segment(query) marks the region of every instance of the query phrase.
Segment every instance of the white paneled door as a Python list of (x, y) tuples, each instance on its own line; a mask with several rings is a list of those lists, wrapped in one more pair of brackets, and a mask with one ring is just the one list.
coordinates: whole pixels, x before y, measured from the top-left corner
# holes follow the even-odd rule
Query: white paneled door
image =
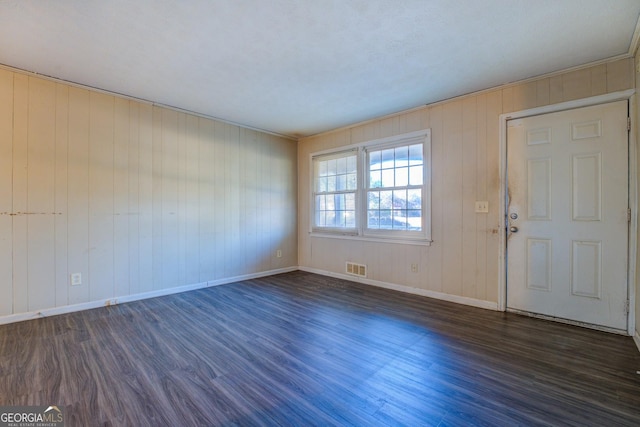
[(507, 121), (508, 204), (507, 259), (507, 308), (614, 329), (627, 330), (628, 179), (627, 100), (612, 103)]

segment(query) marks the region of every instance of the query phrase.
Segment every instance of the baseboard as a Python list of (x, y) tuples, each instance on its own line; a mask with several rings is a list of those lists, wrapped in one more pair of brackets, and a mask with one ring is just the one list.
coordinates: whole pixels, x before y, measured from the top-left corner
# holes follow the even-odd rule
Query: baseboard
[(380, 281), (340, 273), (300, 266), (299, 270), (347, 280), (374, 286), (398, 291), (427, 297), (470, 306), (497, 311), (498, 307), (497, 302), (494, 302), (465, 297), (417, 288)]
[(640, 351), (640, 334), (638, 330), (637, 331), (636, 329), (635, 334), (633, 337), (635, 343), (639, 351)]
[(0, 325), (69, 313), (136, 301), (175, 294), (210, 287), (279, 274), (298, 270), (297, 266), (237, 276), (165, 289), (151, 291), (132, 295), (109, 298), (76, 304), (44, 309), (37, 311), (15, 314), (0, 317)]

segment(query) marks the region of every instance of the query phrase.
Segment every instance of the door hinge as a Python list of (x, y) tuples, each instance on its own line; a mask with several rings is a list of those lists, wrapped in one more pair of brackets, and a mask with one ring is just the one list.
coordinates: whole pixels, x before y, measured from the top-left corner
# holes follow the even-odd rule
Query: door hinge
[(627, 117), (627, 131), (631, 131), (631, 118), (629, 117)]
[(627, 210), (627, 220), (629, 224), (631, 221), (631, 210), (629, 207)]
[(630, 300), (626, 300), (624, 306), (624, 312), (625, 314), (629, 314), (630, 308)]

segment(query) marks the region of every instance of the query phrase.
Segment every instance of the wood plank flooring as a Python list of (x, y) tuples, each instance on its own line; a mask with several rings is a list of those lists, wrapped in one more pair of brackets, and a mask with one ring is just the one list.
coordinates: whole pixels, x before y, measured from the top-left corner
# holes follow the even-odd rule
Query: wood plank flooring
[(640, 426), (640, 355), (631, 338), (523, 317), (468, 307), (298, 271), (275, 276), (110, 307), (0, 326), (0, 406), (57, 404), (64, 408), (68, 426), (196, 426), (349, 425), (458, 426), (477, 425)]

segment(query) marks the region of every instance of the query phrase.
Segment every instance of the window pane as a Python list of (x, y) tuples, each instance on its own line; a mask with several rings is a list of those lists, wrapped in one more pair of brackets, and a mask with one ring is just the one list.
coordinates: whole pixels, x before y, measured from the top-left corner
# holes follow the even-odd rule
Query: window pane
[(339, 174), (346, 174), (347, 170), (347, 159), (345, 158), (338, 158), (340, 159), (336, 159), (337, 164), (337, 168), (336, 173)]
[(355, 173), (349, 173), (347, 176), (346, 181), (347, 179), (347, 185), (346, 189), (349, 190), (356, 190), (357, 188), (357, 174)]
[(408, 229), (413, 230), (421, 230), (422, 228), (422, 222), (421, 211), (419, 210), (408, 210), (407, 213), (407, 217)]
[(387, 150), (382, 150), (382, 160), (381, 158), (382, 164), (382, 168), (392, 168), (394, 165), (394, 149), (385, 149)]
[(394, 186), (394, 169), (386, 169), (382, 170), (382, 187), (388, 188)]
[(355, 211), (349, 211), (345, 212), (345, 226), (349, 228), (355, 228), (356, 224), (355, 219)]
[(334, 175), (327, 177), (327, 191), (331, 192), (336, 191), (336, 176)]
[(400, 167), (402, 168), (397, 168), (395, 171), (395, 186), (398, 187), (403, 187), (408, 185), (409, 179), (409, 168), (405, 167)]
[(344, 195), (345, 199), (345, 208), (346, 210), (355, 212), (355, 194), (351, 193), (348, 193)]
[(369, 192), (368, 195), (368, 209), (379, 209), (380, 205), (380, 193), (378, 192)]
[(395, 210), (391, 213), (393, 214), (392, 219), (392, 228), (395, 229), (405, 229), (407, 228), (406, 223), (406, 212), (403, 210)]
[(379, 151), (374, 151), (369, 153), (369, 169), (371, 170), (380, 169), (381, 167), (381, 152)]
[(379, 223), (379, 228), (382, 229), (392, 229), (392, 221), (393, 223), (392, 215), (392, 211), (390, 210), (382, 210), (378, 212), (380, 216)]
[(422, 185), (423, 183), (423, 166), (419, 165), (421, 166), (413, 166), (409, 168), (409, 181), (410, 185)]
[(316, 191), (319, 192), (325, 192), (327, 189), (327, 178), (325, 177), (318, 177), (316, 181)]
[(377, 170), (378, 171), (370, 171), (370, 188), (378, 188), (382, 186), (382, 178), (381, 171)]
[(379, 228), (379, 212), (377, 211), (370, 211), (368, 215), (368, 220), (367, 227), (375, 229)]
[(338, 191), (342, 191), (347, 189), (346, 175), (338, 175), (336, 179), (336, 183), (337, 189)]
[(396, 190), (394, 191), (393, 192), (393, 208), (396, 209), (406, 209), (407, 203), (407, 190)]
[(326, 176), (327, 174), (327, 161), (319, 161), (317, 162), (318, 166), (318, 175), (321, 176)]
[(423, 144), (417, 144), (415, 145), (411, 145), (409, 148), (409, 155), (411, 162), (411, 164), (422, 164), (423, 162)]
[(335, 212), (333, 211), (325, 211), (325, 225), (329, 227), (331, 227), (335, 226)]
[(357, 157), (354, 155), (347, 157), (347, 167), (346, 172), (352, 174), (350, 173), (356, 174), (357, 172)]
[(422, 206), (422, 190), (418, 189), (412, 189), (407, 191), (407, 208), (415, 210), (421, 210)]
[(380, 208), (383, 209), (392, 209), (392, 196), (393, 192), (391, 191), (382, 191), (378, 194), (380, 194)]
[(332, 159), (327, 161), (327, 174), (330, 175), (336, 175), (337, 171), (337, 161), (336, 159)]
[(395, 148), (395, 167), (404, 167), (408, 166), (409, 160), (409, 148), (405, 146), (406, 147), (399, 147)]

